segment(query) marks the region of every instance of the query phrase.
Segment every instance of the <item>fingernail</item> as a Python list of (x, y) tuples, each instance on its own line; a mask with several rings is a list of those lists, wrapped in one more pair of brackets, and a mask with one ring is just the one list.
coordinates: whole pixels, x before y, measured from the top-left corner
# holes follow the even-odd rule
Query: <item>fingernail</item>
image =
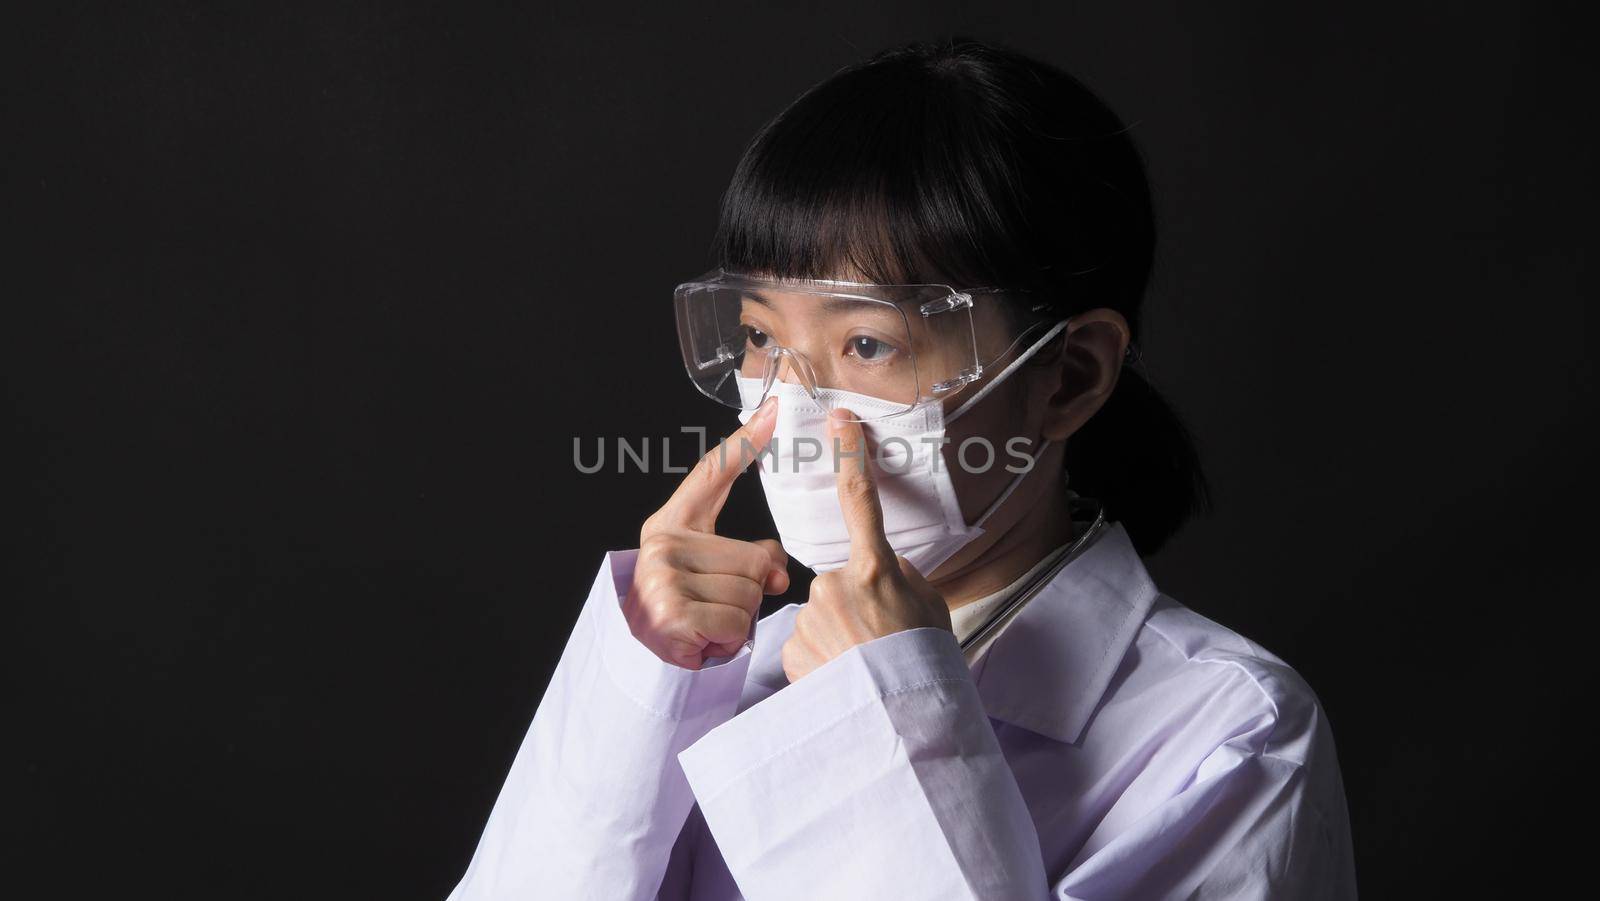
[(835, 430), (844, 424), (850, 422), (853, 418), (853, 413), (847, 409), (841, 408), (837, 408), (830, 411), (829, 415), (830, 427)]
[(776, 410), (778, 399), (777, 395), (770, 395), (759, 405), (757, 410), (752, 418), (764, 419), (771, 416)]

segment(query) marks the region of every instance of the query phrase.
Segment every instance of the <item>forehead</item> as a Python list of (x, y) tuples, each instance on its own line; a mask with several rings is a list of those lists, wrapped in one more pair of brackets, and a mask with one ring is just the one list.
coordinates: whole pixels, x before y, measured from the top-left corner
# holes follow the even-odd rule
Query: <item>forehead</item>
[(744, 302), (784, 315), (809, 315), (821, 313), (851, 313), (874, 312), (887, 315), (903, 309), (905, 303), (897, 304), (887, 300), (850, 295), (846, 293), (832, 294), (820, 294), (808, 291), (786, 290), (781, 287), (765, 288), (745, 288), (740, 291)]

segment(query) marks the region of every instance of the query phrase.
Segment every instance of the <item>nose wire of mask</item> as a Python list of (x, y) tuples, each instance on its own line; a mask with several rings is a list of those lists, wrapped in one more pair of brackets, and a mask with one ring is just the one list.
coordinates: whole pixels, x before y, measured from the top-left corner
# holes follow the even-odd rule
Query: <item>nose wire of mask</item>
[[(1065, 327), (1065, 321), (1056, 325), (946, 418), (939, 402), (923, 404), (906, 413), (861, 423), (876, 450), (873, 459), (886, 539), (894, 550), (926, 576), (982, 533), (982, 525), (1009, 498), (1031, 469), (1018, 473), (970, 526), (965, 522), (942, 451), (947, 424), (966, 412)], [(760, 458), (760, 479), (782, 544), (788, 554), (817, 573), (841, 568), (849, 559), (850, 542), (837, 497), (837, 478), (827, 426), (828, 408), (810, 397), (801, 385), (778, 381), (769, 392), (778, 395), (777, 419), (768, 449)], [(868, 420), (902, 409), (902, 404), (839, 389), (821, 388), (818, 397), (833, 407), (845, 407)], [(735, 376), (748, 408), (762, 395), (763, 380)], [(753, 409), (740, 412), (742, 424), (752, 417)], [(1039, 445), (1034, 460), (1050, 445), (1048, 439)]]

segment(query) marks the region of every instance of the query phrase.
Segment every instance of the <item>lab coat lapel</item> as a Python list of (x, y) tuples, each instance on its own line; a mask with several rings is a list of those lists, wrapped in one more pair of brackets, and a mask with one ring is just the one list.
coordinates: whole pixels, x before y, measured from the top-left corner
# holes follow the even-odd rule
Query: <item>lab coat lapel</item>
[(978, 690), (988, 716), (1065, 743), (1077, 742), (1149, 612), (1158, 593), (1122, 524), (1114, 522), (1094, 543), (1060, 571), (1006, 626), (976, 665)]

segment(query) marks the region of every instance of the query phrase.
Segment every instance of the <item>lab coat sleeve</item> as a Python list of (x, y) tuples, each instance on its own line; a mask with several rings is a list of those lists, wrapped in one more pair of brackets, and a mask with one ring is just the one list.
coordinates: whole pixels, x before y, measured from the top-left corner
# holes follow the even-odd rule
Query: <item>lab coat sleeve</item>
[(1028, 899), (1050, 897), (1035, 827), (981, 703), (967, 665), (950, 631), (921, 627), (882, 637), (855, 647), (716, 728), (678, 755), (709, 829), (742, 893), (752, 899), (806, 898)]
[[(1343, 788), (1327, 723), (1318, 706), (1280, 704), (1272, 713), (1241, 721), (1236, 732), (1207, 753), (1181, 789), (1113, 830), (1101, 830), (1093, 836), (1055, 888), (1060, 899), (1293, 899), (1297, 901), (1345, 901), (1356, 898), (1355, 872)], [(1228, 716), (1224, 704), (1213, 715)]]
[(467, 870), (449, 898), (453, 901), (541, 898), (645, 899), (655, 897), (675, 840), (694, 801), (677, 761), (677, 754), (735, 712), (750, 660), (749, 644), (731, 658), (715, 659), (696, 672), (660, 660), (632, 636), (619, 605), (631, 582), (636, 551), (608, 553), (510, 769)]

